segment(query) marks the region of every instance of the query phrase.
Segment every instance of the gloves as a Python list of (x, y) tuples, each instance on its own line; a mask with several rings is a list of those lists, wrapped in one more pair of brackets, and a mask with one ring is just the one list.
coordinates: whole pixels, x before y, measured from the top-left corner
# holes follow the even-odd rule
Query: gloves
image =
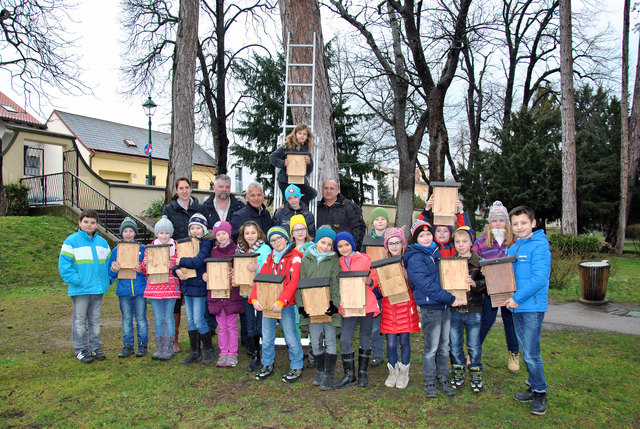
[(324, 313), (328, 316), (332, 316), (334, 314), (338, 313), (338, 308), (334, 305), (333, 301), (330, 301), (330, 304), (328, 310)]
[(304, 307), (298, 307), (299, 314), (303, 317), (305, 318), (309, 318), (310, 317), (308, 313), (305, 312)]

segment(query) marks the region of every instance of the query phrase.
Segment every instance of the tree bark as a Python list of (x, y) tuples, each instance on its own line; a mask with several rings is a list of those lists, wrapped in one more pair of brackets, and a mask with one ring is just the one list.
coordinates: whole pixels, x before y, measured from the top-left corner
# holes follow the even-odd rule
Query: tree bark
[(168, 173), (165, 194), (166, 203), (170, 200), (172, 196), (175, 180), (183, 176), (191, 179), (192, 171), (193, 150), (195, 143), (195, 115), (194, 111), (195, 91), (195, 69), (198, 41), (199, 0), (181, 0), (179, 8), (179, 20), (173, 62), (172, 87), (172, 100), (171, 143), (169, 151)]
[(573, 80), (572, 36), (571, 17), (571, 0), (560, 0), (561, 66), (561, 105), (562, 129), (562, 232), (566, 234), (577, 234), (576, 162), (575, 119), (575, 108)]
[[(332, 178), (338, 180), (338, 169), (336, 139), (334, 125), (334, 115), (327, 67), (325, 63), (324, 47), (319, 6), (317, 0), (279, 0), (284, 42), (286, 45), (289, 33), (293, 44), (312, 44), (314, 31), (316, 35), (315, 83), (314, 121), (313, 128), (317, 153), (314, 163), (318, 173), (318, 189), (325, 179)], [(311, 82), (311, 68), (300, 68), (290, 69), (289, 82)], [(301, 103), (308, 104), (310, 100), (309, 90), (304, 88), (289, 90), (289, 102), (294, 103)], [(290, 61), (310, 62), (310, 49), (294, 48)], [(292, 109), (294, 123), (311, 123), (310, 112), (306, 112), (302, 109)]]

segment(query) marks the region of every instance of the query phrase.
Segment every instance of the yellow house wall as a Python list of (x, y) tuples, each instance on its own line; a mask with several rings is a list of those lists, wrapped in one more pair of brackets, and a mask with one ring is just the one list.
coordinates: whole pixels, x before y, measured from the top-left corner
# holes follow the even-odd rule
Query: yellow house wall
[[(160, 199), (164, 199), (164, 187), (158, 186), (151, 187), (144, 185), (137, 185), (121, 183), (111, 183), (111, 200), (129, 212), (137, 216), (141, 216), (143, 211), (149, 208), (152, 202)], [(211, 195), (213, 191), (205, 191), (195, 190), (191, 193), (201, 203)]]

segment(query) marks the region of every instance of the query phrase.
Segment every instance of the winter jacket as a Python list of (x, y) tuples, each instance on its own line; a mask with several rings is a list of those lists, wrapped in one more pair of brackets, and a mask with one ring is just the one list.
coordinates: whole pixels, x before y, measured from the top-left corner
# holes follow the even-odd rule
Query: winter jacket
[[(283, 282), (283, 290), (276, 302), (283, 308), (287, 306), (296, 304), (296, 293), (300, 276), (300, 271), (302, 255), (293, 245), (289, 245), (279, 263), (276, 264), (273, 257), (273, 252), (271, 252), (259, 273), (284, 275), (286, 276)], [(257, 286), (255, 283), (248, 301), (252, 305), (257, 299)]]
[[(284, 163), (286, 159), (287, 152), (310, 152), (306, 143), (305, 143), (300, 146), (299, 150), (291, 149), (284, 146), (278, 147), (269, 157), (270, 161), (275, 167), (279, 168), (278, 176), (277, 177), (277, 181), (281, 183), (289, 183)], [(313, 168), (313, 160), (310, 153), (309, 155), (310, 159), (310, 163), (306, 167), (306, 177), (312, 172)], [(305, 184), (310, 184), (305, 176)]]
[(339, 193), (336, 201), (329, 207), (325, 202), (324, 198), (319, 201), (317, 207), (317, 225), (330, 225), (335, 232), (345, 231), (349, 232), (355, 237), (357, 248), (352, 250), (360, 250), (364, 236), (366, 232), (366, 225), (363, 217), (361, 208), (352, 201), (347, 199)]
[(81, 230), (67, 237), (63, 242), (59, 256), (58, 267), (62, 280), (68, 284), (68, 296), (103, 294), (107, 292), (111, 282), (108, 272), (107, 262), (110, 256), (110, 249), (107, 241), (96, 232), (91, 236)]
[[(169, 270), (169, 279), (167, 283), (155, 284), (150, 283), (149, 278), (147, 278), (147, 284), (143, 297), (151, 299), (177, 299), (181, 298), (179, 283), (178, 279), (174, 275), (173, 270)], [(170, 261), (175, 265), (176, 260), (175, 247), (175, 243), (173, 239), (169, 239), (170, 249)], [(143, 274), (147, 275), (144, 259), (141, 264)], [(162, 244), (157, 239), (152, 242), (152, 245)]]
[(407, 271), (411, 289), (417, 305), (427, 308), (439, 310), (445, 309), (453, 304), (455, 298), (451, 293), (441, 288), (438, 260), (442, 257), (437, 249), (432, 250), (416, 244), (407, 247), (403, 260)]
[(551, 263), (551, 255), (548, 241), (544, 230), (536, 230), (530, 237), (517, 239), (515, 243), (508, 250), (508, 256), (516, 256), (517, 260), (513, 265), (517, 291), (513, 294), (513, 299), (519, 306), (511, 311), (516, 312), (546, 312), (548, 308), (548, 294)]
[[(451, 307), (451, 311), (454, 311), (462, 313), (478, 313), (482, 312), (485, 296), (486, 298), (486, 285), (485, 278), (481, 271), (479, 264), (480, 258), (474, 251), (468, 260), (468, 267), (471, 278), (475, 282), (475, 286), (471, 287), (469, 291), (467, 291), (467, 305), (455, 307)], [(457, 257), (457, 253), (453, 255)]]
[(195, 297), (204, 297), (208, 295), (206, 284), (202, 277), (206, 270), (206, 264), (204, 260), (209, 257), (213, 244), (213, 240), (202, 239), (200, 245), (199, 253), (195, 257), (189, 258), (180, 258), (180, 265), (173, 268), (174, 275), (178, 268), (187, 268), (196, 270), (196, 276), (185, 280), (180, 280), (181, 293), (186, 296)]
[[(433, 239), (437, 244), (441, 257), (451, 257), (455, 252), (455, 245), (453, 235), (454, 230), (451, 226), (447, 225), (450, 233), (449, 239), (443, 243), (439, 242), (434, 235)], [(470, 220), (467, 212), (465, 212), (456, 214), (456, 220), (457, 228), (464, 226), (470, 226)], [(418, 217), (418, 219), (423, 220), (431, 224), (431, 215), (425, 208), (422, 213)], [(435, 228), (440, 225), (433, 225), (435, 232)], [(475, 232), (471, 230), (472, 233), (475, 237)]]
[(200, 206), (197, 199), (193, 196), (190, 196), (191, 200), (188, 209), (186, 210), (178, 203), (177, 198), (172, 199), (162, 210), (162, 215), (166, 215), (171, 222), (174, 228), (174, 232), (172, 236), (173, 239), (178, 240), (189, 237), (189, 230), (188, 226), (191, 216), (200, 211)]
[[(231, 287), (229, 298), (212, 298), (210, 291), (208, 294), (207, 301), (209, 313), (213, 315), (220, 315), (223, 309), (224, 309), (225, 314), (239, 314), (244, 312), (244, 304), (242, 298), (239, 293), (239, 287)], [(236, 252), (236, 247), (235, 243), (231, 242), (223, 248), (218, 245), (211, 249), (210, 253), (210, 257), (220, 258), (223, 257), (233, 257)]]
[(315, 238), (315, 229), (316, 231), (314, 215), (309, 211), (302, 201), (298, 210), (292, 209), (288, 201), (284, 206), (276, 211), (273, 217), (273, 226), (282, 226), (289, 231), (290, 229), (290, 220), (292, 216), (299, 214), (304, 216), (309, 236), (313, 239)]
[[(205, 216), (207, 220), (208, 228), (210, 230), (212, 229), (214, 224), (221, 219), (214, 205), (215, 197), (215, 192), (200, 205), (199, 212)], [(229, 197), (229, 205), (227, 209), (226, 220), (228, 223), (233, 218), (233, 214), (243, 208), (244, 204), (238, 200), (235, 196), (230, 194)]]
[[(378, 301), (374, 290), (379, 291), (379, 287), (377, 275), (375, 269), (371, 269), (371, 261), (369, 255), (358, 252), (354, 252), (350, 257), (348, 263), (342, 255), (339, 259), (341, 268), (341, 271), (369, 271), (369, 276), (372, 280), (372, 283), (366, 287), (366, 313), (373, 313), (373, 317), (375, 317), (380, 313), (380, 309), (378, 305)], [(340, 312), (342, 315), (342, 307), (340, 307)]]
[(246, 203), (244, 207), (236, 212), (234, 214), (230, 221), (232, 228), (232, 240), (237, 241), (240, 227), (249, 221), (255, 221), (266, 235), (266, 234), (273, 224), (271, 215), (263, 203), (259, 211), (248, 203)]
[(493, 246), (489, 248), (487, 245), (487, 238), (485, 234), (483, 234), (477, 238), (472, 247), (472, 250), (482, 259), (495, 259), (507, 256), (507, 250), (508, 248), (505, 240), (501, 245), (496, 241), (494, 239)]
[(420, 331), (419, 321), (419, 316), (414, 297), (410, 288), (408, 287), (409, 301), (391, 305), (387, 297), (382, 297), (381, 325), (380, 332), (383, 334), (390, 334), (411, 333)]
[[(316, 256), (308, 251), (302, 258), (300, 279), (308, 279), (326, 277), (331, 277), (329, 289), (330, 289), (330, 300), (336, 308), (340, 306), (340, 292), (339, 281), (337, 277), (341, 270), (339, 258), (336, 253), (326, 256), (318, 263)], [(334, 313), (331, 317), (331, 326), (341, 327), (342, 318), (339, 313)], [(298, 289), (296, 297), (297, 307), (304, 307), (302, 291)], [(300, 315), (300, 325), (308, 325), (310, 322), (309, 318), (304, 317)]]
[[(146, 276), (141, 272), (136, 272), (136, 279), (118, 279), (117, 281), (116, 296), (128, 296), (143, 295), (146, 287)], [(113, 250), (107, 263), (109, 276), (113, 279), (117, 279), (118, 272), (113, 271), (111, 268), (112, 263), (117, 261), (118, 245)], [(144, 245), (141, 244), (139, 250), (139, 262), (142, 263), (144, 256)]]

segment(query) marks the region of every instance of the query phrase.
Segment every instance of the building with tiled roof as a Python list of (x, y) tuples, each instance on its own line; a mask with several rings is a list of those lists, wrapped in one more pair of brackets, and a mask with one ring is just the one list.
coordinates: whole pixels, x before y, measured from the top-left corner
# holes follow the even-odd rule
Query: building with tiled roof
[(40, 122), (23, 108), (12, 100), (2, 92), (0, 90), (0, 121), (1, 121), (7, 124), (24, 125), (41, 129), (46, 129), (46, 126)]

